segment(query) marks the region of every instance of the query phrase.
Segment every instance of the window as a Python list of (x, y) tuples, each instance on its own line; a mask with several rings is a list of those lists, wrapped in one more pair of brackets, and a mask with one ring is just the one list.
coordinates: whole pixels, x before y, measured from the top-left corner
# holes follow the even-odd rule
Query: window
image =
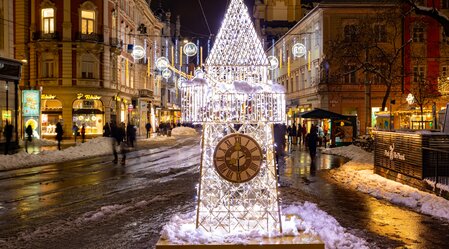
[(344, 83), (349, 84), (355, 84), (356, 82), (356, 66), (354, 65), (346, 65), (344, 68)]
[(55, 32), (54, 26), (55, 18), (55, 12), (53, 8), (46, 8), (42, 9), (42, 32), (45, 34), (50, 34)]
[(413, 82), (417, 83), (418, 82), (422, 81), (425, 77), (425, 73), (424, 66), (414, 66), (413, 69)]
[(346, 25), (344, 28), (344, 35), (345, 41), (350, 42), (358, 41), (357, 40), (357, 29), (356, 25)]
[(42, 75), (43, 78), (51, 78), (55, 77), (54, 70), (54, 60), (52, 59), (48, 59), (43, 62)]
[(95, 13), (94, 11), (86, 10), (82, 10), (81, 13), (81, 33), (84, 34), (90, 34), (95, 32)]
[(384, 64), (382, 65), (378, 65), (376, 71), (379, 71), (380, 75), (377, 73), (373, 74), (372, 79), (372, 83), (375, 84), (385, 84), (386, 82), (382, 75), (384, 76), (386, 75), (388, 70), (388, 66)]
[(449, 9), (449, 0), (442, 0), (442, 9)]
[(374, 33), (376, 42), (386, 42), (387, 40), (387, 38), (386, 25), (381, 24), (377, 24), (375, 25), (374, 26)]
[(81, 77), (85, 79), (93, 79), (94, 77), (95, 68), (95, 64), (93, 61), (89, 60), (83, 60), (81, 67)]
[(424, 28), (419, 26), (418, 27), (414, 27), (413, 30), (413, 42), (424, 42)]

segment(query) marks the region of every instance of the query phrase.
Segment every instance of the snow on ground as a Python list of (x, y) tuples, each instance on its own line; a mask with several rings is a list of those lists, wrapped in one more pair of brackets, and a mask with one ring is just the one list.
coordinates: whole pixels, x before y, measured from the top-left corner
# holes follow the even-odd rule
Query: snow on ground
[[(108, 137), (97, 137), (99, 138), (91, 139), (84, 143), (79, 143), (75, 146), (70, 147), (63, 150), (47, 151), (43, 151), (38, 154), (29, 154), (23, 151), (10, 155), (0, 155), (0, 170), (5, 170), (18, 169), (27, 167), (61, 162), (103, 155), (112, 154), (112, 140)], [(172, 130), (173, 137), (163, 136), (158, 136), (138, 141), (140, 143), (150, 143), (163, 141), (176, 140), (176, 134), (189, 135), (196, 135), (196, 131), (192, 128), (184, 127), (178, 127)], [(41, 139), (34, 139), (31, 143), (35, 146), (56, 146), (56, 141)], [(21, 146), (24, 146), (24, 142), (20, 141)]]
[[(305, 234), (314, 235), (319, 235), (328, 249), (337, 248), (356, 248), (358, 249), (369, 248), (368, 242), (349, 233), (332, 217), (325, 212), (321, 210), (314, 203), (306, 202), (303, 204), (295, 204), (283, 208), (283, 212), (282, 223), (284, 236), (297, 236), (299, 231)], [(196, 216), (196, 212), (190, 212), (190, 213), (174, 215), (170, 221), (164, 227), (161, 233), (161, 238), (169, 241), (175, 244), (204, 244), (219, 243), (242, 244), (247, 244), (252, 240), (259, 238), (274, 237), (279, 237), (281, 234), (275, 232), (270, 234), (265, 232), (256, 230), (248, 231), (234, 231), (230, 233), (211, 232), (207, 232), (202, 229), (196, 229), (195, 224)], [(309, 237), (298, 237), (294, 242), (301, 243), (314, 243), (319, 242)]]
[(323, 153), (342, 155), (352, 160), (339, 168), (331, 170), (331, 176), (339, 182), (345, 185), (371, 195), (377, 198), (383, 199), (395, 204), (406, 206), (413, 209), (418, 212), (449, 220), (449, 201), (443, 198), (430, 193), (424, 192), (410, 186), (387, 179), (373, 172), (374, 167), (373, 158), (373, 154), (365, 151), (355, 146), (351, 145), (350, 146), (324, 149)]
[(177, 127), (172, 130), (171, 134), (175, 136), (196, 135), (197, 135), (197, 133), (195, 129), (187, 127)]

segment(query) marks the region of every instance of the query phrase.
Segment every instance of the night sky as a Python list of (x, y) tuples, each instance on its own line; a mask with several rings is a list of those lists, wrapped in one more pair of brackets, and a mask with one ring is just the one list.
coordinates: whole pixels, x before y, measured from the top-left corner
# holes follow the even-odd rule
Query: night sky
[[(198, 38), (206, 38), (210, 34), (203, 16), (199, 2), (200, 1), (202, 5), (211, 30), (211, 33), (215, 35), (217, 34), (223, 20), (227, 5), (230, 0), (151, 0), (151, 9), (157, 14), (161, 5), (163, 10), (170, 10), (172, 15), (171, 22), (175, 24), (177, 15), (181, 15), (181, 35), (185, 37)], [(244, 0), (249, 10), (250, 16), (252, 16), (252, 11), (255, 0)]]

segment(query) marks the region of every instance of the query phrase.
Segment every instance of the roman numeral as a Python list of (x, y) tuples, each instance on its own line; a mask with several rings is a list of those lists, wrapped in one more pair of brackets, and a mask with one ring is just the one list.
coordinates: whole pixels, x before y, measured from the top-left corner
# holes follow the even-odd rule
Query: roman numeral
[(226, 140), (225, 143), (228, 147), (229, 148), (233, 146), (231, 142), (228, 140)]
[(257, 164), (253, 163), (250, 163), (252, 164), (248, 167), (251, 169), (255, 171), (258, 171), (259, 167)]
[(261, 157), (259, 156), (253, 156), (252, 155), (251, 160), (256, 161), (260, 161), (261, 159)]
[(230, 170), (226, 173), (226, 177), (230, 179), (232, 179), (234, 174), (234, 172)]
[(216, 161), (224, 161), (225, 160), (225, 156), (220, 156), (222, 157), (216, 157)]
[(251, 153), (257, 150), (259, 148), (255, 147), (250, 150)]
[(241, 179), (241, 174), (239, 173), (237, 173), (237, 181), (239, 181), (240, 183)]
[(223, 163), (219, 165), (218, 168), (220, 172), (224, 173), (226, 171), (227, 167), (225, 163)]
[(235, 136), (235, 143), (241, 144), (241, 137), (239, 136)]

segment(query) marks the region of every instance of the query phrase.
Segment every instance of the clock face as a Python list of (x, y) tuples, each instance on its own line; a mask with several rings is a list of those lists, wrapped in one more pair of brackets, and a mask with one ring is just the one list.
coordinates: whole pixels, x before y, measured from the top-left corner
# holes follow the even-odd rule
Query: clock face
[(257, 142), (250, 136), (238, 133), (236, 133), (224, 137), (220, 140), (215, 149), (214, 156), (214, 166), (218, 174), (225, 179), (231, 182), (237, 183), (241, 183), (249, 181), (255, 177), (259, 172), (263, 157), (263, 153), (261, 148)]

